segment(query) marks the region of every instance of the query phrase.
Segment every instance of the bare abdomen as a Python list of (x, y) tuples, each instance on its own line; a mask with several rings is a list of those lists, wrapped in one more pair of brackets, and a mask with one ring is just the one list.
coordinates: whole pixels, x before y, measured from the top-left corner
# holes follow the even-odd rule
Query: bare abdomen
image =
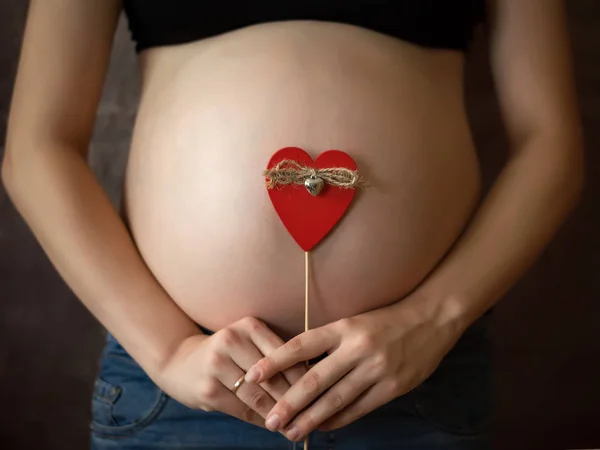
[(283, 146), (300, 146), (314, 157), (326, 149), (340, 149), (352, 155), (370, 186), (359, 194), (338, 227), (312, 252), (313, 280), (310, 316), (313, 327), (388, 304), (412, 290), (427, 274), (456, 239), (475, 206), (479, 193), (479, 172), (462, 104), (462, 57), (457, 52), (425, 50), (376, 33), (349, 26), (306, 21), (252, 27), (197, 43), (151, 50), (142, 56), (144, 87), (126, 176), (125, 206), (132, 233), (148, 266), (170, 295), (197, 323), (214, 330), (249, 314), (263, 319), (284, 337), (301, 332), (304, 322), (304, 254), (282, 226), (269, 201), (262, 174), (270, 155)]

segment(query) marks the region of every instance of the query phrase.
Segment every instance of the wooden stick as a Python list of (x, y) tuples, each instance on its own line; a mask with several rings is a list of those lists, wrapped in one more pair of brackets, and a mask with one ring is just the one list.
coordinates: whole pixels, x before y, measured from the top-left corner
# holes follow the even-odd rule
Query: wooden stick
[[(309, 303), (309, 285), (310, 269), (310, 265), (309, 252), (305, 252), (305, 333), (309, 328), (309, 311), (308, 307)], [(308, 450), (308, 436), (306, 436), (304, 440), (304, 450)], [(309, 367), (309, 363), (307, 360), (305, 363), (307, 368)]]
[(305, 333), (309, 328), (309, 316), (308, 312), (309, 292), (309, 287), (310, 267), (309, 252), (305, 252)]

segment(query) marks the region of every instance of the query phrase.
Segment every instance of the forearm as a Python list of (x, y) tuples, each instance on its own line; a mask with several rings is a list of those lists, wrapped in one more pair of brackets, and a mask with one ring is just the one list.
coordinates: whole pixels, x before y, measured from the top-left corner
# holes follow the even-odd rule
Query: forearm
[(530, 267), (553, 237), (565, 219), (578, 201), (583, 183), (583, 162), (581, 146), (578, 138), (563, 138), (552, 136), (539, 136), (528, 141), (511, 157), (460, 239), (446, 257), (417, 289), (417, 295), (429, 310), (458, 318), (466, 327), (496, 303), (518, 280)]
[(13, 156), (3, 171), (3, 178), (8, 194), (60, 274), (73, 291), (98, 320), (116, 337), (148, 373), (157, 371), (170, 353), (182, 340), (198, 331), (197, 326), (177, 306), (152, 275), (141, 258), (123, 222), (81, 155), (72, 149), (56, 147), (37, 152), (21, 152), (21, 156)]

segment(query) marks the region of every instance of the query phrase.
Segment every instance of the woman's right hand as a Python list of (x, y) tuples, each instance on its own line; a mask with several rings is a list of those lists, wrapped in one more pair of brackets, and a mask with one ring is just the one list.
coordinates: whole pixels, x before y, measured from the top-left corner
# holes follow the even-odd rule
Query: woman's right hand
[(232, 392), (233, 386), (253, 364), (283, 344), (283, 340), (272, 331), (261, 321), (252, 317), (246, 317), (216, 332), (212, 335), (198, 334), (185, 339), (163, 367), (158, 376), (154, 377), (158, 386), (174, 399), (191, 408), (207, 411), (219, 411), (264, 428), (264, 419), (275, 403), (306, 371), (304, 365), (297, 365), (259, 385), (248, 384), (243, 382), (236, 393)]

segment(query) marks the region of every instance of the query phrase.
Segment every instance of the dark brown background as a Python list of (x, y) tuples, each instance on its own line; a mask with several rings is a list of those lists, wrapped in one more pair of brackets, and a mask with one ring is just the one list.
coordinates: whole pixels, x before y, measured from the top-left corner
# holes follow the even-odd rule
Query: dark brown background
[[(497, 449), (555, 449), (600, 447), (600, 342), (598, 322), (600, 317), (600, 285), (594, 278), (600, 268), (600, 211), (598, 207), (600, 188), (600, 157), (597, 149), (600, 143), (600, 0), (571, 0), (569, 10), (579, 93), (586, 133), (588, 169), (587, 189), (582, 203), (535, 266), (498, 306), (494, 331), (497, 354), (497, 394), (499, 406)], [(8, 450), (19, 449), (78, 450), (87, 446), (90, 395), (103, 335), (101, 327), (76, 299), (59, 277), (0, 186), (0, 447)], [(92, 146), (91, 165), (113, 200), (117, 204), (138, 92), (135, 58), (123, 21), (118, 34)], [(468, 66), (468, 104), (487, 187), (504, 162), (506, 145), (498, 114), (487, 64), (484, 40), (480, 37), (475, 43)], [(0, 10), (0, 143), (4, 143), (5, 125), (27, 6), (25, 0), (1, 0)]]

